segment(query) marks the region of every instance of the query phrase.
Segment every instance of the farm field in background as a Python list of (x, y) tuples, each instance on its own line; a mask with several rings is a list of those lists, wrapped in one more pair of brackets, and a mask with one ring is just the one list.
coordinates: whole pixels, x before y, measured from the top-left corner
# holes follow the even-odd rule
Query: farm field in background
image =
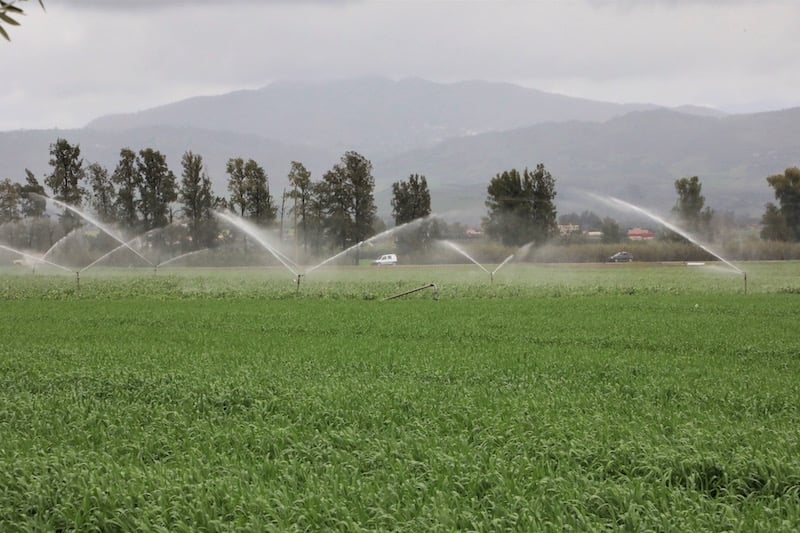
[[(320, 270), (299, 285), (279, 269), (179, 269), (157, 272), (104, 269), (81, 278), (80, 290), (71, 276), (0, 272), (0, 530), (663, 530), (794, 530), (800, 522), (800, 339), (796, 327), (800, 262), (738, 263), (748, 274), (748, 294), (743, 294), (743, 276), (679, 264), (510, 265), (490, 278), (475, 266), (341, 268)], [(439, 301), (427, 290), (389, 302), (381, 298), (428, 283), (437, 283)]]

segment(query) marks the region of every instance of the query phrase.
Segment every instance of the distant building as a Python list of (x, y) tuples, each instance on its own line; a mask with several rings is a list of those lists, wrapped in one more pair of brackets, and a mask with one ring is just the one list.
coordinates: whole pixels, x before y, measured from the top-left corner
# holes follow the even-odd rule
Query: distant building
[(657, 236), (653, 232), (648, 229), (635, 227), (628, 230), (627, 235), (628, 239), (637, 241), (640, 240), (652, 240)]
[(477, 229), (473, 228), (467, 228), (465, 231), (465, 235), (469, 238), (475, 238), (479, 237), (483, 235), (483, 232)]
[(559, 233), (562, 236), (568, 235), (574, 233), (580, 233), (580, 225), (576, 224), (558, 224)]

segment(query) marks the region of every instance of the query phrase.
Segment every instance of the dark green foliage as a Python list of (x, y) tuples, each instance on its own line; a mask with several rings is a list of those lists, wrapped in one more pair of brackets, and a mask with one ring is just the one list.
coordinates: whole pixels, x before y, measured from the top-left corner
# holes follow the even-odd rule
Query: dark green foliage
[(506, 245), (521, 246), (529, 243), (542, 244), (551, 238), (557, 231), (557, 214), (554, 202), (555, 194), (555, 180), (542, 164), (538, 164), (534, 171), (530, 171), (526, 168), (521, 176), (515, 168), (497, 175), (491, 181), (488, 187), (488, 196), (486, 202), (489, 213), (484, 222), (485, 231), (489, 236), (500, 239)]
[[(675, 205), (672, 210), (677, 217), (681, 226), (692, 233), (700, 236), (710, 241), (711, 220), (713, 216), (713, 210), (705, 205), (705, 198), (702, 194), (702, 185), (697, 175), (690, 178), (685, 177), (675, 181), (675, 187), (678, 197)], [(674, 239), (682, 239), (682, 237), (670, 233)]]
[(600, 226), (600, 230), (602, 233), (601, 241), (606, 244), (622, 242), (625, 237), (618, 224), (615, 220), (609, 217), (605, 217), (601, 222)]
[(311, 201), (313, 189), (313, 185), (311, 181), (311, 174), (302, 163), (296, 161), (292, 161), (288, 179), (292, 189), (287, 195), (295, 201), (291, 211), (294, 216), (294, 222), (293, 226), (295, 234), (295, 241), (299, 242), (298, 236), (301, 236), (304, 250), (308, 250), (308, 211)]
[(332, 242), (342, 249), (364, 240), (373, 234), (373, 223), (377, 209), (375, 205), (373, 193), (375, 184), (370, 161), (357, 152), (348, 151), (342, 157), (340, 162), (324, 175), (321, 183), (317, 190), (319, 203), (324, 213), (323, 225)]
[[(400, 181), (392, 184), (392, 190), (393, 196), (391, 202), (395, 224), (399, 226), (429, 216), (431, 212), (431, 199), (426, 177), (412, 173), (406, 181)], [(398, 252), (405, 254), (416, 250), (429, 248), (431, 241), (440, 237), (441, 229), (436, 221), (427, 221), (418, 223), (413, 227), (399, 233), (396, 238)]]
[[(60, 138), (55, 143), (50, 145), (50, 157), (49, 164), (52, 168), (51, 173), (45, 177), (44, 182), (51, 190), (53, 198), (79, 208), (86, 193), (81, 184), (85, 177), (85, 171), (80, 153), (79, 145), (71, 145), (66, 139)], [(81, 224), (79, 217), (71, 211), (65, 209), (59, 217), (60, 222), (66, 234)]]
[(115, 204), (116, 212), (119, 220), (129, 228), (136, 228), (139, 223), (138, 213), (140, 201), (138, 196), (142, 178), (137, 169), (135, 152), (128, 148), (123, 148), (120, 152), (120, 160), (111, 178), (113, 183), (117, 185), (117, 198)]
[(780, 206), (777, 210), (773, 204), (769, 203), (763, 221), (765, 225), (766, 239), (777, 240), (785, 237), (793, 241), (800, 241), (800, 167), (787, 168), (783, 174), (774, 175), (767, 178), (768, 183), (774, 190), (775, 196)]
[(275, 219), (277, 210), (269, 190), (268, 179), (266, 172), (257, 162), (252, 159), (245, 161), (241, 158), (232, 158), (227, 161), (226, 170), (229, 176), (228, 181), (228, 190), (231, 194), (229, 206), (238, 216), (251, 218), (254, 222), (264, 225), (272, 223)]
[(217, 228), (216, 220), (213, 215), (214, 197), (211, 188), (211, 182), (203, 167), (202, 156), (194, 154), (189, 150), (182, 156), (182, 179), (179, 194), (180, 200), (183, 205), (183, 215), (188, 224), (191, 242), (190, 249), (198, 249), (211, 246), (216, 238)]
[[(8, 41), (10, 41), (10, 37), (3, 25), (19, 26), (18, 16), (25, 15), (24, 10), (17, 5), (19, 3), (29, 1), (27, 0), (0, 0), (0, 35)], [(44, 10), (43, 0), (38, 0), (40, 5)]]
[(89, 201), (90, 205), (102, 222), (111, 222), (116, 220), (116, 208), (115, 204), (117, 197), (112, 180), (109, 176), (108, 171), (98, 163), (92, 163), (87, 170), (87, 178), (91, 189)]
[(20, 219), (21, 215), (19, 207), (20, 186), (8, 179), (0, 181), (0, 224), (3, 224), (16, 221)]
[(136, 170), (139, 176), (138, 186), (139, 198), (138, 210), (142, 217), (142, 223), (145, 230), (166, 226), (172, 221), (172, 215), (169, 204), (177, 200), (176, 177), (168, 167), (166, 161), (166, 157), (160, 152), (151, 148), (140, 150), (136, 163)]

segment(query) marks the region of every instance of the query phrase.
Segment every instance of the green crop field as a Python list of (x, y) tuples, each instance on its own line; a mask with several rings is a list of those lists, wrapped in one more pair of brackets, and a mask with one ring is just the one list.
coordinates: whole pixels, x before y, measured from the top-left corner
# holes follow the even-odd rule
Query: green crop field
[[(796, 320), (800, 296), (800, 262), (747, 263), (748, 281), (709, 265), (510, 265), (491, 280), (484, 271), (464, 266), (329, 269), (307, 276), (299, 286), (283, 270), (177, 270), (154, 273), (101, 270), (81, 276), (29, 274), (9, 269), (0, 273), (0, 531), (259, 531), (276, 530), (687, 531), (692, 530), (793, 531), (800, 522), (800, 343)], [(383, 298), (433, 282), (433, 287), (386, 302)]]

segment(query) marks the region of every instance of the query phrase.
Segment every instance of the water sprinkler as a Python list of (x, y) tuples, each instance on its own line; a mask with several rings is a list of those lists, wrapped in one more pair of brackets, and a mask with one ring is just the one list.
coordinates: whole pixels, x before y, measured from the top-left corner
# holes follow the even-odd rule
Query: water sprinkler
[(299, 293), (301, 280), (304, 275), (305, 274), (299, 273), (296, 276), (296, 292)]
[(439, 295), (438, 287), (435, 283), (432, 283), (419, 287), (406, 291), (385, 298), (381, 301), (386, 301), (391, 300), (414, 293), (425, 289), (432, 288), (433, 290), (433, 300), (438, 301)]
[(747, 275), (746, 271), (743, 271), (744, 285), (744, 293), (746, 296), (747, 292)]

